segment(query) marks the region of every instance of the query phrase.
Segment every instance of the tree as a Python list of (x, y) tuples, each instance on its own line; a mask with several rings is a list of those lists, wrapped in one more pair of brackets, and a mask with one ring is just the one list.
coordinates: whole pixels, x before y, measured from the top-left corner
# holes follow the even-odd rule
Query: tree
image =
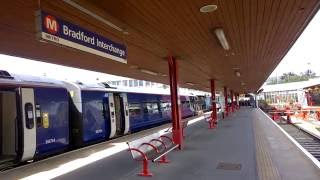
[(304, 72), (301, 72), (299, 75), (293, 72), (291, 72), (283, 73), (280, 77), (278, 81), (277, 77), (272, 77), (268, 78), (267, 83), (267, 85), (277, 84), (293, 82), (306, 81), (308, 80), (316, 77), (316, 73), (309, 69)]

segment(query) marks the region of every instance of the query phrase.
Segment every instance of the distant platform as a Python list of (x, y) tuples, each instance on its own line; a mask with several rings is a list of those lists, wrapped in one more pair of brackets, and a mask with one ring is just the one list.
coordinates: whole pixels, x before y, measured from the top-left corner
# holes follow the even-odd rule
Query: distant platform
[(320, 139), (320, 121), (318, 120), (312, 120), (312, 121), (300, 119), (293, 117), (291, 117), (291, 120), (294, 125), (300, 128), (316, 137)]

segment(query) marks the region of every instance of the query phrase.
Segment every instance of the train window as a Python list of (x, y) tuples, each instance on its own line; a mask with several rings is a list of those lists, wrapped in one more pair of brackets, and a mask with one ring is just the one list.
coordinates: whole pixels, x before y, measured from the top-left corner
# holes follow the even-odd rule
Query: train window
[(145, 103), (144, 106), (145, 113), (159, 113), (158, 104), (156, 103)]
[(134, 80), (134, 87), (138, 87), (138, 80)]
[(141, 107), (139, 103), (135, 103), (133, 104), (129, 104), (129, 113), (130, 117), (136, 117), (141, 115)]
[(41, 127), (42, 125), (42, 119), (41, 114), (40, 105), (36, 104), (36, 117), (37, 127)]
[(127, 81), (129, 80), (123, 80), (122, 86), (123, 85), (124, 86), (128, 86), (128, 82)]
[(184, 108), (188, 108), (188, 102), (186, 101), (181, 101), (181, 107)]
[(142, 87), (143, 85), (143, 81), (141, 80), (139, 80), (139, 87)]
[(161, 108), (163, 112), (166, 111), (170, 111), (171, 109), (171, 103), (167, 102), (161, 102)]
[(25, 107), (25, 118), (26, 128), (31, 129), (34, 127), (34, 118), (33, 109), (33, 105), (30, 103), (26, 103), (24, 109)]

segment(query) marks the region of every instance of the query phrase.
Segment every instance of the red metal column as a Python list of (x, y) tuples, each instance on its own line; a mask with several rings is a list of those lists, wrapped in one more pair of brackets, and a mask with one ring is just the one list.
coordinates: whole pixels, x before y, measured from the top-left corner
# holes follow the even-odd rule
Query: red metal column
[(168, 61), (169, 69), (170, 85), (171, 101), (172, 121), (172, 137), (175, 144), (179, 144), (179, 149), (182, 149), (183, 145), (183, 140), (181, 122), (180, 100), (179, 98), (178, 91), (178, 72), (177, 63), (176, 59), (171, 56), (169, 56)]
[(233, 90), (230, 90), (231, 98), (231, 107), (233, 113), (235, 109), (234, 108), (234, 94)]
[(211, 84), (211, 92), (212, 108), (211, 121), (209, 122), (210, 124), (209, 128), (212, 129), (216, 128), (217, 120), (216, 104), (215, 88), (215, 80), (213, 79), (212, 78), (210, 82)]
[(225, 114), (227, 117), (229, 112), (228, 103), (228, 96), (227, 87), (224, 87), (224, 91), (225, 103)]

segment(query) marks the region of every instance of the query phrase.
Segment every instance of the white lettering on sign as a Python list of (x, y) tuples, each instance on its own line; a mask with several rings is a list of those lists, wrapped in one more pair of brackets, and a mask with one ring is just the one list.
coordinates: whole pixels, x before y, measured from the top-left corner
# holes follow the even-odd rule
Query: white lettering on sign
[(97, 39), (97, 46), (107, 50), (111, 51), (120, 55), (121, 57), (125, 55), (125, 51), (122, 50), (118, 48), (112, 46), (114, 45), (111, 44), (109, 45), (105, 43), (102, 41), (100, 41), (97, 37), (96, 41)]
[(127, 53), (126, 46), (122, 44), (116, 43), (100, 35), (93, 32), (89, 31), (74, 24), (65, 21), (52, 15), (48, 14), (45, 12), (41, 11), (40, 21), (41, 27), (39, 28), (41, 34), (40, 39), (50, 41), (60, 44), (77, 49), (82, 51), (91, 53), (96, 55), (114, 60), (123, 63), (127, 63)]
[(91, 43), (89, 44), (95, 45), (95, 37), (90, 37), (84, 34), (84, 32), (80, 31), (77, 32), (72, 30), (67, 27), (69, 26), (63, 25), (63, 34), (79, 40), (83, 41), (87, 43)]

